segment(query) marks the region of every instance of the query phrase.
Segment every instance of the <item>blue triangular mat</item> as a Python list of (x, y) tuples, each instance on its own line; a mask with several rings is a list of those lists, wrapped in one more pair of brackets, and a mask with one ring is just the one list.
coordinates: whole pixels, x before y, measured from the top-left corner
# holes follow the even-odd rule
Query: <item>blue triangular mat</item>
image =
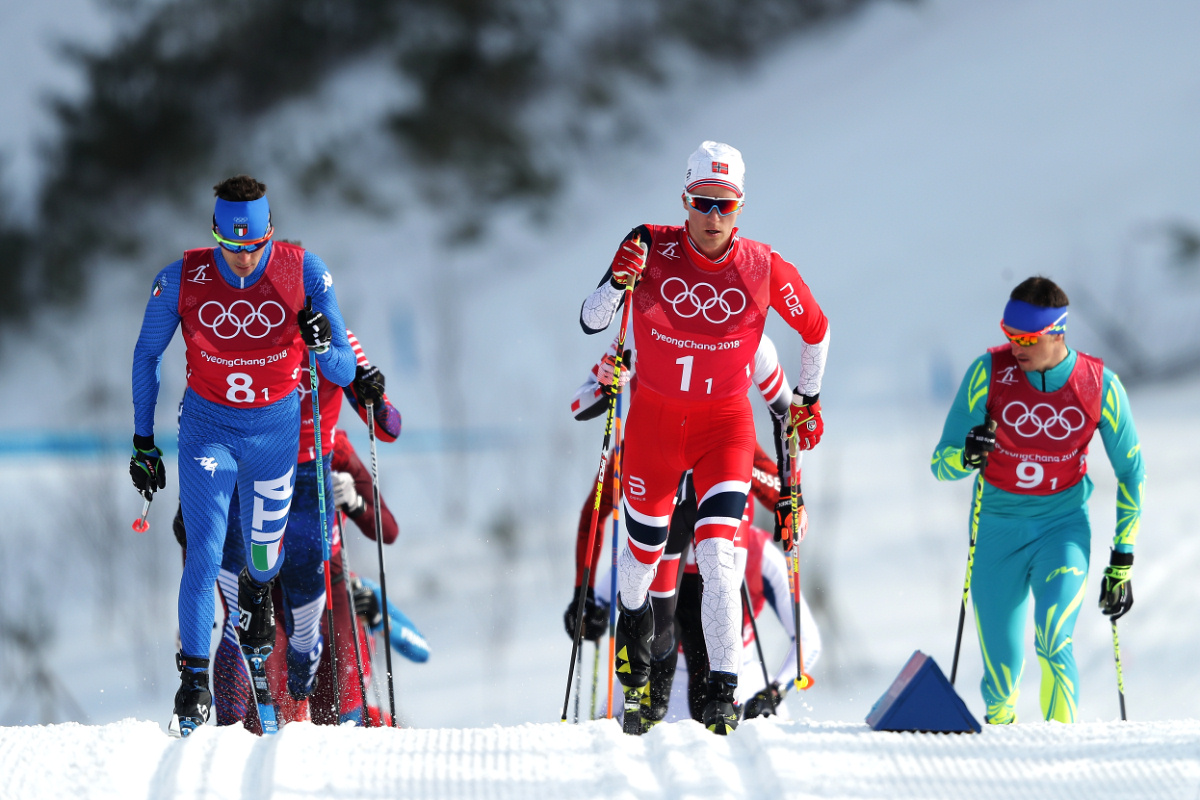
[(873, 730), (958, 733), (979, 733), (981, 727), (932, 658), (916, 650), (891, 686), (872, 708), (866, 719)]

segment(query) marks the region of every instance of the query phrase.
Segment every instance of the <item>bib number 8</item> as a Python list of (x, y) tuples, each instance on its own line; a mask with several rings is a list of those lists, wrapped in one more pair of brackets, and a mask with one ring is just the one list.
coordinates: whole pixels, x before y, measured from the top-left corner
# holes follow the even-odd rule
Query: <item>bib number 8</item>
[(1044, 468), (1039, 464), (1035, 462), (1026, 461), (1021, 463), (1016, 467), (1017, 486), (1026, 489), (1030, 489), (1035, 487), (1042, 483), (1044, 476)]
[(255, 399), (255, 391), (251, 388), (253, 380), (251, 376), (245, 373), (231, 373), (226, 377), (229, 388), (226, 395), (227, 400), (237, 403), (252, 403)]

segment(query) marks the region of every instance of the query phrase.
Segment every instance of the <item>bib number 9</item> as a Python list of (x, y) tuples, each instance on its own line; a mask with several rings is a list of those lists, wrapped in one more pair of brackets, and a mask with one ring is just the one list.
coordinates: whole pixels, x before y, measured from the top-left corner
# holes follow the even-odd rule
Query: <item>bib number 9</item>
[(1044, 476), (1044, 468), (1039, 464), (1035, 462), (1026, 461), (1021, 463), (1016, 467), (1017, 485), (1019, 488), (1030, 489), (1036, 487), (1042, 483)]

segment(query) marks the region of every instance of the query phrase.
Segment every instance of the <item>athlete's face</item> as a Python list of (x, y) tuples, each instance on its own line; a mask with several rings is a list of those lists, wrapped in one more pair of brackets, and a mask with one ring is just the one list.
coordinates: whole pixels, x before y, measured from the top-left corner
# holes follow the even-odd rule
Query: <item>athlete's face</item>
[[(725, 216), (720, 215), (715, 207), (707, 214), (703, 214), (693, 208), (684, 199), (683, 204), (688, 214), (688, 232), (693, 242), (702, 253), (712, 259), (720, 257), (728, 247), (741, 210)], [(721, 198), (734, 198), (738, 196), (733, 189), (716, 185), (702, 185), (695, 188), (694, 195)]]
[(221, 249), (223, 257), (237, 277), (248, 277), (258, 265), (266, 248), (262, 247), (252, 252), (244, 251), (235, 253), (222, 246)]
[[(1064, 334), (1056, 334), (1048, 335), (1044, 334), (1039, 336), (1036, 342), (1031, 345), (1022, 345), (1010, 341), (1011, 352), (1018, 362), (1020, 369), (1024, 372), (1040, 372), (1052, 368), (1062, 362), (1067, 357), (1067, 349)], [(1006, 330), (1013, 334), (1027, 333), (1005, 325)]]

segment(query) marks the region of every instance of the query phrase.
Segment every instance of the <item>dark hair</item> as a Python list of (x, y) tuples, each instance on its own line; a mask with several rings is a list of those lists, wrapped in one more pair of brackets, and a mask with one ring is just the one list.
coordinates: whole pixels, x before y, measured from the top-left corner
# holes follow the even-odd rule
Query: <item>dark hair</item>
[(225, 180), (214, 186), (215, 195), (220, 199), (230, 202), (246, 202), (256, 200), (266, 195), (267, 187), (249, 175), (240, 174)]
[(1069, 301), (1067, 295), (1058, 285), (1048, 278), (1040, 276), (1034, 276), (1023, 281), (1011, 292), (1010, 299), (1022, 301), (1036, 306), (1052, 308), (1059, 308), (1069, 306)]

